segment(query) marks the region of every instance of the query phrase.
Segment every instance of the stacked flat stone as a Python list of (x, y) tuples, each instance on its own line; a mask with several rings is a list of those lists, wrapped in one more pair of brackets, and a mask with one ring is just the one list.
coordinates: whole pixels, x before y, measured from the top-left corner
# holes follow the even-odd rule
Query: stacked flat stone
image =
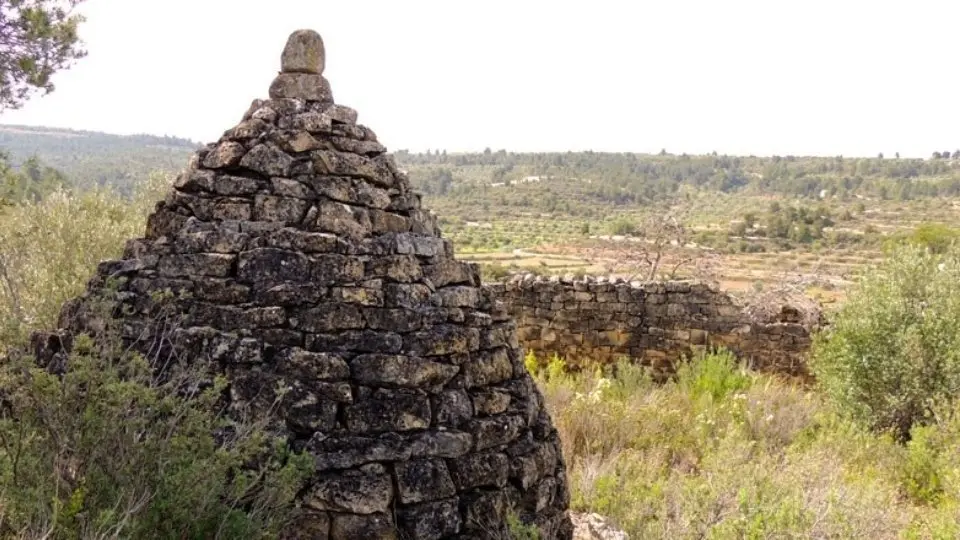
[(373, 132), (359, 124), (354, 110), (335, 104), (325, 77), (323, 41), (314, 31), (297, 31), (290, 37), (268, 100), (255, 100), (238, 125), (197, 153), (149, 218), (145, 237), (129, 241), (121, 260), (101, 263), (84, 296), (65, 306), (60, 324), (71, 333), (90, 329), (86, 302), (109, 281), (118, 283), (125, 340), (150, 354), (167, 354), (159, 334), (154, 291), (176, 292), (177, 320), (169, 348), (186, 357), (213, 361), (229, 378), (231, 406), (266, 412), (282, 385), (290, 389), (281, 402), (277, 431), (284, 433), (293, 447), (315, 457), (316, 473), (303, 493), (301, 519), (286, 533), (289, 538), (377, 539), (491, 538), (504, 528), (509, 512), (540, 527), (544, 538), (570, 538), (572, 531), (566, 511), (569, 498), (560, 442), (537, 389), (526, 371), (512, 320), (481, 286), (477, 266), (454, 260), (452, 247)]
[(645, 282), (628, 282), (615, 277), (538, 276), (526, 274), (515, 276), (504, 282), (484, 285), (484, 289), (501, 302), (516, 324), (519, 342), (542, 359), (557, 355), (567, 360), (571, 366), (585, 367), (599, 363), (611, 364), (625, 357), (650, 366), (660, 377), (673, 373), (678, 362), (700, 350), (725, 347), (758, 370), (803, 377), (808, 377), (806, 357), (810, 347), (813, 329), (799, 320), (799, 312), (794, 318), (765, 322), (755, 321), (727, 294), (704, 283), (685, 281)]

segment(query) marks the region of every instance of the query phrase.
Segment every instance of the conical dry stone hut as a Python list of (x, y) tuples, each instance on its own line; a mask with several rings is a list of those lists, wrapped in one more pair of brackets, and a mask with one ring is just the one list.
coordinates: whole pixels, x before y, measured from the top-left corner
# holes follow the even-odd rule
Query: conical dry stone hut
[[(279, 409), (277, 430), (315, 457), (316, 471), (301, 500), (305, 514), (291, 538), (373, 539), (491, 538), (510, 512), (539, 526), (545, 538), (569, 538), (568, 494), (560, 443), (536, 386), (526, 372), (513, 323), (481, 287), (477, 267), (454, 260), (453, 249), (372, 130), (356, 123), (357, 112), (335, 103), (324, 73), (325, 53), (320, 35), (303, 29), (292, 34), (282, 55), (282, 70), (270, 87), (268, 100), (255, 100), (239, 124), (196, 154), (149, 218), (145, 237), (129, 241), (121, 260), (102, 262), (83, 296), (65, 306), (60, 323), (67, 334), (90, 330), (88, 301), (109, 282), (119, 284), (114, 297), (125, 308), (115, 310), (128, 344), (153, 354), (164, 347), (179, 348), (179, 354), (212, 361), (230, 380), (229, 399), (236, 405), (272, 404), (279, 383), (290, 388)], [(175, 328), (164, 341), (152, 312), (156, 290), (177, 292)], [(40, 356), (57, 354), (55, 343), (38, 344)]]

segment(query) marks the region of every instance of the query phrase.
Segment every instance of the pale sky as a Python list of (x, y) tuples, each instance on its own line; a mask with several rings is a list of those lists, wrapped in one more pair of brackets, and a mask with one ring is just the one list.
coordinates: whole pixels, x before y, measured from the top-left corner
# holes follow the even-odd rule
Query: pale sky
[(87, 0), (82, 9), (89, 19), (80, 29), (90, 55), (54, 79), (58, 89), (50, 96), (33, 98), (22, 110), (0, 113), (0, 123), (18, 123), (122, 133), (172, 134), (209, 143), (238, 121), (253, 98), (265, 97), (288, 33), (298, 28), (313, 28), (323, 35), (327, 53), (327, 73), (337, 102), (358, 109), (361, 122), (373, 128), (390, 150), (409, 149), (548, 151), (577, 150), (694, 153), (875, 156), (879, 152), (923, 157), (960, 147), (960, 68), (956, 60), (960, 2), (953, 0), (642, 0), (543, 1), (539, 0), (382, 0)]

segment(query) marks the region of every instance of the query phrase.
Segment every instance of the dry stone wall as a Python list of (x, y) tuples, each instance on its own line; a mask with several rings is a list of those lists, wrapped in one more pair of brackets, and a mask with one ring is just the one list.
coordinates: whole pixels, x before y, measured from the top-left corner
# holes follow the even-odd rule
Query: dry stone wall
[(583, 365), (590, 362), (611, 363), (625, 357), (646, 363), (660, 372), (670, 372), (678, 359), (699, 349), (721, 346), (726, 347), (758, 369), (793, 375), (806, 375), (804, 357), (811, 344), (809, 328), (800, 322), (798, 314), (786, 308), (780, 320), (763, 323), (751, 322), (730, 296), (701, 283), (681, 282), (626, 282), (614, 279), (586, 277), (577, 279), (526, 275), (486, 286), (517, 322), (520, 345), (543, 358), (557, 354), (573, 365)]
[[(325, 54), (322, 38), (313, 31), (297, 31), (291, 37), (281, 57), (282, 70), (270, 87), (268, 100), (255, 100), (240, 122), (194, 156), (169, 193), (149, 217), (145, 237), (129, 241), (120, 260), (102, 262), (83, 296), (65, 306), (60, 321), (62, 338), (103, 328), (95, 299), (106, 296), (122, 325), (125, 344), (153, 358), (209, 362), (229, 379), (229, 408), (267, 415), (280, 402), (273, 430), (313, 456), (317, 469), (302, 498), (303, 513), (285, 537), (320, 539), (393, 539), (490, 538), (502, 533), (509, 513), (539, 527), (544, 539), (569, 539), (573, 531), (567, 513), (569, 494), (560, 442), (536, 386), (525, 369), (513, 322), (481, 285), (477, 266), (454, 260), (453, 249), (372, 130), (357, 123), (357, 111), (335, 103), (324, 74)], [(69, 339), (35, 339), (40, 360), (55, 365)], [(173, 313), (157, 294), (164, 291), (173, 294)]]

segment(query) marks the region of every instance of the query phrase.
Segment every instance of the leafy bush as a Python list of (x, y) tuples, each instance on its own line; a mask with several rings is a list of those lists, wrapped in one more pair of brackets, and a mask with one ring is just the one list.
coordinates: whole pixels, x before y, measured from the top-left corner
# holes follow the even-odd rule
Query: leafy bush
[(935, 504), (943, 494), (942, 466), (936, 442), (936, 432), (937, 426), (916, 426), (911, 431), (911, 439), (907, 445), (907, 459), (901, 471), (901, 481), (907, 494), (914, 500), (922, 504)]
[(0, 536), (65, 539), (96, 538), (272, 538), (292, 515), (294, 498), (313, 469), (309, 456), (289, 453), (284, 442), (267, 432), (267, 418), (248, 419), (242, 410), (227, 417), (219, 412), (226, 381), (199, 363), (159, 367), (160, 361), (124, 351), (118, 338), (98, 338), (97, 343), (83, 335), (77, 337), (62, 374), (42, 369), (30, 356), (14, 356), (0, 365)]
[(32, 330), (53, 325), (63, 303), (82, 292), (87, 280), (101, 260), (119, 256), (127, 239), (143, 235), (147, 213), (154, 201), (161, 198), (159, 193), (169, 186), (169, 178), (157, 174), (142, 186), (131, 201), (107, 190), (86, 192), (75, 196), (61, 190), (50, 194), (40, 201), (0, 208), (0, 350), (21, 340)]
[(954, 250), (939, 256), (920, 246), (903, 246), (894, 250), (888, 259), (866, 274), (849, 295), (847, 300), (832, 319), (832, 328), (816, 336), (812, 353), (812, 369), (826, 395), (845, 413), (875, 430), (892, 430), (901, 438), (906, 439), (913, 424), (930, 420), (933, 407), (942, 402), (953, 400), (960, 389), (960, 254)]
[(737, 391), (747, 388), (751, 382), (749, 376), (732, 353), (726, 350), (722, 350), (712, 354), (699, 354), (691, 361), (681, 364), (677, 371), (677, 384), (693, 397), (708, 396), (715, 401), (719, 400)]
[(900, 233), (890, 239), (886, 246), (888, 250), (893, 249), (898, 245), (905, 244), (926, 247), (932, 254), (945, 254), (960, 238), (960, 230), (940, 223), (924, 223), (908, 233)]
[(628, 236), (635, 235), (638, 231), (638, 227), (635, 222), (627, 218), (619, 218), (609, 224), (608, 227), (609, 233), (613, 235), (623, 235)]

